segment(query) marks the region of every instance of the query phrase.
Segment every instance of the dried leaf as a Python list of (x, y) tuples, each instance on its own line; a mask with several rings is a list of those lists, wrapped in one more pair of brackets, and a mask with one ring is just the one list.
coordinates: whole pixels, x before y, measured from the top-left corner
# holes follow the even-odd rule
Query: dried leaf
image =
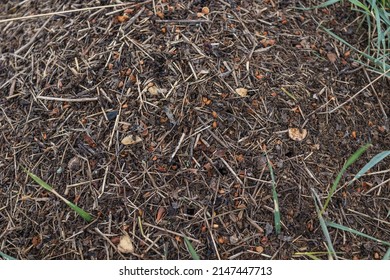
[(256, 249), (256, 252), (261, 254), (262, 252), (263, 254), (264, 248), (261, 246), (256, 246), (255, 251)]
[(305, 129), (293, 128), (289, 128), (288, 130), (288, 134), (291, 139), (295, 141), (302, 141), (307, 135), (307, 130)]
[(87, 134), (83, 134), (83, 138), (84, 140), (90, 147), (95, 148), (97, 147), (97, 145), (93, 139)]
[(162, 219), (166, 211), (167, 210), (163, 207), (160, 207), (158, 210), (156, 218), (156, 223), (158, 224)]
[(154, 86), (150, 86), (148, 89), (148, 91), (151, 95), (155, 96), (158, 95), (159, 90), (158, 90), (157, 86), (153, 85)]
[(160, 11), (159, 10), (156, 14), (160, 19), (164, 19), (164, 13)]
[(235, 90), (237, 94), (238, 94), (242, 97), (246, 97), (248, 92), (248, 90), (244, 88), (238, 88)]
[(129, 235), (126, 232), (126, 234), (120, 237), (120, 241), (118, 245), (118, 251), (125, 254), (130, 253), (134, 253), (134, 247), (131, 240)]
[(142, 138), (136, 135), (137, 136), (133, 135), (130, 135), (126, 136), (126, 137), (122, 139), (121, 143), (124, 145), (132, 145), (137, 143), (142, 142)]
[(327, 52), (327, 57), (330, 62), (334, 63), (337, 59), (337, 58), (336, 54), (329, 52), (328, 54)]
[(80, 159), (76, 156), (77, 157), (73, 157), (68, 163), (68, 166), (69, 170), (76, 170), (80, 168)]
[(207, 7), (203, 7), (202, 9), (202, 13), (205, 15), (209, 14), (210, 12), (209, 8)]
[(117, 18), (118, 22), (122, 23), (129, 20), (129, 16), (125, 14), (126, 15), (121, 16), (117, 16)]
[(32, 240), (32, 244), (34, 247), (38, 246), (41, 242), (42, 241), (40, 236), (38, 235), (37, 235), (33, 237)]

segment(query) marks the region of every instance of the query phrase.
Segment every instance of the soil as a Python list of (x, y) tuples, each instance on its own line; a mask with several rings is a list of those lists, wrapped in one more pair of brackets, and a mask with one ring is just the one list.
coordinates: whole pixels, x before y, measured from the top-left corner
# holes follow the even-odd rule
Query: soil
[[(192, 259), (183, 238), (188, 237), (201, 259), (308, 259), (307, 252), (321, 252), (316, 257), (327, 260), (327, 244), (315, 209), (314, 190), (323, 204), (335, 178), (348, 158), (360, 147), (369, 142), (373, 145), (345, 174), (324, 215), (325, 219), (338, 223), (382, 240), (389, 241), (390, 231), (388, 212), (390, 208), (389, 160), (384, 160), (351, 185), (346, 184), (374, 155), (389, 148), (390, 81), (357, 64), (358, 54), (331, 37), (319, 25), (326, 27), (361, 49), (368, 43), (362, 22), (346, 3), (314, 10), (297, 10), (297, 6), (313, 7), (322, 1), (267, 0), (261, 1), (208, 0), (179, 1), (175, 0), (133, 1), (112, 7), (95, 8), (120, 1), (47, 1), (0, 1), (0, 20), (19, 17), (23, 19), (0, 23), (0, 251), (18, 259)], [(328, 227), (339, 259), (381, 259), (388, 248), (380, 243)], [(57, 197), (42, 188), (27, 176), (23, 169), (28, 169), (55, 188), (57, 192), (94, 216), (93, 222), (86, 222)], [(281, 234), (275, 232), (271, 174), (267, 159), (273, 167), (281, 217)], [(130, 253), (118, 251), (120, 236), (129, 235), (135, 249)], [(289, 137), (292, 128), (298, 133), (298, 138)], [(55, 14), (31, 18), (26, 16), (51, 13)], [(87, 9), (70, 13), (63, 12), (82, 8)], [(308, 132), (304, 139), (299, 138), (303, 132)]]

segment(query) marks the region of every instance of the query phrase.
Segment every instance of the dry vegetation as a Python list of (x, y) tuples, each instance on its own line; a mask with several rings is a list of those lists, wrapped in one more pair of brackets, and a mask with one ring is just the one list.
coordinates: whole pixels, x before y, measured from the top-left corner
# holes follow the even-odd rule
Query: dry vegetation
[[(163, 0), (135, 1), (109, 8), (95, 8), (120, 1), (45, 1), (0, 1), (0, 19), (56, 12), (48, 16), (0, 22), (0, 251), (19, 259), (191, 259), (183, 238), (188, 237), (201, 259), (292, 259), (297, 252), (327, 251), (316, 213), (311, 188), (325, 198), (334, 179), (346, 160), (358, 147), (370, 142), (374, 145), (347, 173), (342, 182), (350, 178), (374, 155), (389, 148), (389, 81), (359, 66), (353, 60), (355, 54), (317, 27), (319, 22), (355, 44), (365, 43), (352, 13), (340, 5), (323, 9), (304, 11), (293, 9), (301, 3), (311, 7), (320, 1), (265, 1), (197, 0), (189, 1)], [(386, 216), (390, 208), (388, 159), (375, 167), (371, 174), (336, 192), (325, 215), (332, 220), (386, 241), (390, 235), (389, 220)], [(339, 258), (369, 259), (382, 257), (388, 248), (375, 242), (333, 229), (331, 233)], [(57, 198), (40, 187), (25, 174), (24, 166), (54, 187), (58, 193), (94, 215), (94, 220), (88, 224)], [(281, 234), (275, 234), (271, 179), (265, 152), (273, 165), (281, 217)], [(134, 250), (118, 249), (120, 236), (129, 236)], [(86, 7), (91, 9), (70, 13), (62, 12)]]

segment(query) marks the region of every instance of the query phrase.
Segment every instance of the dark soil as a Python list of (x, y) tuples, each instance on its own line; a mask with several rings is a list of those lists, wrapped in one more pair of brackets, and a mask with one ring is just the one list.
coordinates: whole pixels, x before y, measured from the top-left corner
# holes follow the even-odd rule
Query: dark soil
[[(371, 142), (372, 146), (346, 173), (325, 214), (325, 218), (389, 242), (390, 230), (388, 214), (390, 207), (389, 160), (382, 161), (365, 176), (350, 185), (345, 184), (377, 153), (389, 149), (390, 82), (353, 61), (359, 57), (320, 28), (319, 23), (362, 49), (367, 42), (365, 30), (347, 5), (304, 11), (293, 8), (302, 5), (313, 6), (322, 1), (155, 0), (130, 2), (124, 5), (0, 23), (0, 251), (19, 259), (191, 259), (183, 238), (187, 236), (202, 259), (307, 259), (307, 252), (326, 252), (326, 242), (316, 213), (312, 190), (324, 201), (336, 176), (349, 156), (366, 143)], [(0, 1), (0, 19), (108, 5), (110, 1), (48, 1)], [(381, 259), (388, 248), (377, 242), (335, 229), (328, 228), (339, 259)], [(87, 223), (60, 200), (39, 186), (25, 174), (24, 166), (51, 185), (62, 195), (95, 216), (93, 222)], [(282, 223), (281, 234), (276, 234), (274, 226), (272, 183), (266, 155), (273, 165)], [(120, 253), (117, 248), (119, 237), (128, 233), (135, 247), (133, 254)], [(308, 135), (301, 142), (291, 139), (287, 131), (291, 128), (305, 129)], [(128, 135), (138, 143), (125, 145), (121, 142)], [(235, 92), (240, 88), (248, 89), (246, 98)], [(325, 253), (318, 258), (328, 258)]]

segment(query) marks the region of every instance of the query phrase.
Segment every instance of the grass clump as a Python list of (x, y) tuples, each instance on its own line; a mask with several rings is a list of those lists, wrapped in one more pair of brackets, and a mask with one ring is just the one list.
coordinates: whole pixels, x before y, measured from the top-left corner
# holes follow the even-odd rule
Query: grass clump
[[(359, 57), (356, 61), (374, 72), (384, 75), (390, 78), (390, 54), (388, 50), (390, 49), (390, 0), (348, 0), (351, 5), (351, 11), (356, 11), (361, 19), (360, 26), (366, 26), (367, 40), (365, 48), (361, 50), (347, 42), (347, 41), (330, 30), (323, 27), (326, 32), (333, 37), (349, 47), (358, 53)], [(307, 9), (324, 8), (342, 1), (343, 0), (329, 0), (320, 5), (310, 8), (304, 8)]]
[[(326, 220), (323, 215), (343, 175), (347, 168), (355, 162), (371, 145), (370, 142), (357, 150), (346, 162), (341, 170), (338, 174), (331, 188), (327, 197), (324, 205), (321, 210), (318, 205), (321, 204), (319, 197), (314, 189), (312, 189), (312, 193), (315, 204), (316, 210), (322, 231), (323, 231), (327, 244), (328, 254), (330, 259), (337, 258), (337, 256), (333, 247), (328, 229), (328, 227), (334, 228), (354, 234), (374, 241), (380, 244), (385, 245), (390, 247), (390, 242), (381, 240), (359, 231), (331, 221)], [(384, 151), (374, 156), (354, 177), (347, 185), (348, 187), (354, 181), (362, 176), (371, 168), (377, 164), (382, 161), (389, 155), (390, 155), (390, 151)], [(389, 248), (383, 259), (390, 259), (390, 248)], [(306, 254), (307, 256), (312, 258), (311, 254)]]

